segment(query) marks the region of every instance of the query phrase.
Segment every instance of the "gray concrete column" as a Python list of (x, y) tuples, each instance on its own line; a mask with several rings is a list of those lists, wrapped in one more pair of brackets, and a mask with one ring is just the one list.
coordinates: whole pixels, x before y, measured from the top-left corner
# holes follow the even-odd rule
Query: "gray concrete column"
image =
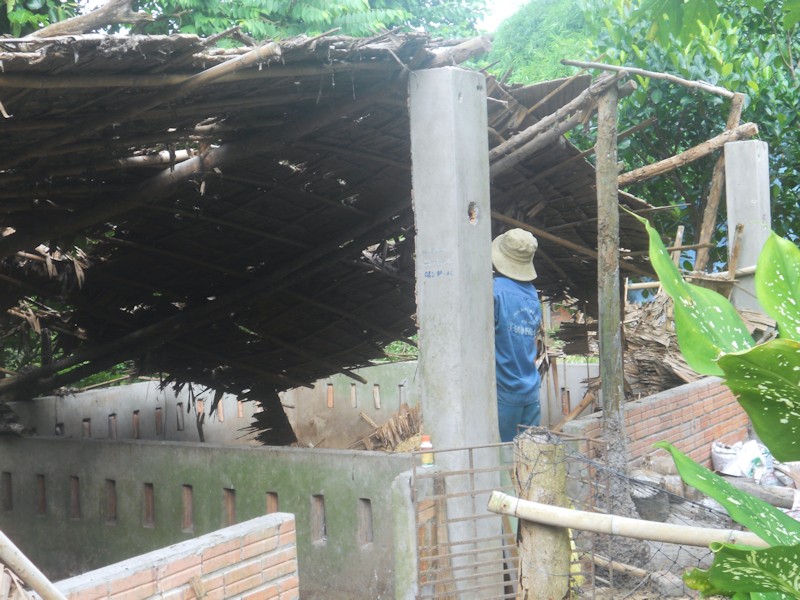
[[(742, 224), (743, 228), (739, 242), (740, 247), (736, 270), (750, 268), (755, 266), (762, 248), (771, 230), (770, 185), (769, 181), (768, 146), (766, 142), (753, 140), (734, 142), (725, 144), (726, 199), (727, 207), (729, 242), (728, 246), (730, 254), (736, 242), (735, 235), (737, 224)], [(734, 288), (731, 299), (736, 307), (756, 310), (761, 310), (755, 295), (754, 279), (752, 275), (737, 276), (737, 284)]]
[[(409, 82), (413, 197), (416, 231), (417, 314), (420, 346), (419, 379), (425, 433), (429, 433), (435, 448), (463, 448), (499, 442), (494, 367), (494, 342), (486, 91), (482, 74), (449, 67), (412, 73)], [(486, 546), (485, 542), (468, 542), (500, 535), (501, 521), (492, 517), (448, 524), (449, 543), (465, 540), (464, 545), (450, 546), (448, 552), (470, 552)], [(436, 453), (436, 463), (444, 471), (474, 471), (499, 464), (497, 448), (469, 453), (465, 451)], [(496, 572), (490, 575), (459, 569), (453, 573), (459, 577), (475, 574), (476, 580), (459, 582), (460, 598), (502, 596), (502, 579)], [(448, 520), (488, 514), (488, 494), (448, 499)], [(447, 494), (499, 487), (498, 473), (479, 473), (474, 476), (447, 477)], [(495, 572), (502, 562), (498, 552), (480, 555), (480, 561), (496, 560)], [(466, 591), (477, 584), (490, 586), (479, 594)], [(452, 561), (457, 568), (471, 561), (467, 558)]]

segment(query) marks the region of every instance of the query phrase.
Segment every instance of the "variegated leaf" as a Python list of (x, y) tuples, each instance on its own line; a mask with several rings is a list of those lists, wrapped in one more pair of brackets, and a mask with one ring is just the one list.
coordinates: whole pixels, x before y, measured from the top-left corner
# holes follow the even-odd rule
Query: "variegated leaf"
[(759, 302), (767, 314), (777, 321), (781, 337), (800, 341), (800, 251), (794, 243), (779, 236), (772, 232), (759, 255), (755, 278), (756, 291)]

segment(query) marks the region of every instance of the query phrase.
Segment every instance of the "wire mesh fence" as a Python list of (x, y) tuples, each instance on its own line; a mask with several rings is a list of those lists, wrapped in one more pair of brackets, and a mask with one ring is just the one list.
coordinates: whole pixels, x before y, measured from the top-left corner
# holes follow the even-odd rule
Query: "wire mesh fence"
[[(541, 457), (521, 456), (519, 437), (513, 443), (456, 449), (434, 450), (435, 468), (423, 468), (417, 455), (412, 480), (416, 518), (418, 557), (418, 599), (515, 598), (518, 588), (520, 561), (517, 542), (521, 537), (516, 519), (495, 514), (487, 509), (489, 497), (494, 490), (522, 498), (530, 497), (538, 478), (526, 476), (515, 483), (515, 462), (528, 461), (529, 473), (536, 473)], [(668, 598), (694, 598), (698, 595), (684, 586), (681, 575), (689, 569), (709, 567), (712, 557), (709, 548), (594, 533), (575, 529), (569, 531), (570, 554), (568, 572), (561, 573), (573, 597), (595, 600), (658, 600)], [(608, 467), (602, 458), (585, 456), (568, 438), (562, 438), (560, 459), (564, 472), (565, 506), (578, 510), (619, 515), (672, 524), (724, 529), (735, 528), (727, 514), (709, 502), (691, 500), (653, 478), (633, 477)], [(542, 468), (553, 468), (542, 463)]]

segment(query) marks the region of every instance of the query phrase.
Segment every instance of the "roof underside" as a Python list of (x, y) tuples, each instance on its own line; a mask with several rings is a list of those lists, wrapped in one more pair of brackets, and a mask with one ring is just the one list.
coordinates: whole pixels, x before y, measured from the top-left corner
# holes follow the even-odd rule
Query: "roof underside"
[[(196, 36), (112, 37), (101, 35), (0, 42), (0, 100), (9, 118), (2, 118), (3, 144), (0, 150), (1, 306), (6, 333), (23, 322), (44, 326), (65, 354), (50, 367), (0, 382), (9, 396), (46, 392), (75, 379), (63, 367), (75, 366), (84, 375), (133, 358), (145, 373), (163, 372), (176, 382), (195, 382), (245, 397), (260, 397), (370, 363), (386, 343), (413, 335), (415, 309), (407, 78), (413, 70), (453, 64), (473, 53), (476, 41), (434, 43), (424, 36), (389, 34), (367, 40), (346, 38), (294, 39), (264, 48), (216, 49)], [(540, 238), (537, 286), (548, 296), (568, 294), (594, 307), (596, 295), (596, 205), (593, 168), (561, 138), (492, 179), (492, 211), (548, 232), (567, 242)], [(489, 79), (489, 148), (553, 112), (588, 86), (588, 78), (576, 78), (541, 103), (557, 84), (512, 89)], [(629, 217), (622, 217), (621, 236), (629, 250), (646, 249), (645, 233)], [(634, 199), (621, 197), (622, 203), (636, 210), (647, 207)], [(509, 221), (495, 221), (494, 234), (509, 227)]]

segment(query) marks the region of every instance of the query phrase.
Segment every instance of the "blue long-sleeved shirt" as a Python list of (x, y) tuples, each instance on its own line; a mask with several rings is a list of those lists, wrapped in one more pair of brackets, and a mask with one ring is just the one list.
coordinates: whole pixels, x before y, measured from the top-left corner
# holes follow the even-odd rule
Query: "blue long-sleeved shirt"
[(521, 282), (497, 275), (494, 279), (494, 306), (496, 373), (498, 399), (507, 404), (527, 404), (538, 401), (541, 379), (535, 366), (536, 354), (536, 335), (541, 324), (542, 314), (540, 301), (535, 286), (529, 282)]

